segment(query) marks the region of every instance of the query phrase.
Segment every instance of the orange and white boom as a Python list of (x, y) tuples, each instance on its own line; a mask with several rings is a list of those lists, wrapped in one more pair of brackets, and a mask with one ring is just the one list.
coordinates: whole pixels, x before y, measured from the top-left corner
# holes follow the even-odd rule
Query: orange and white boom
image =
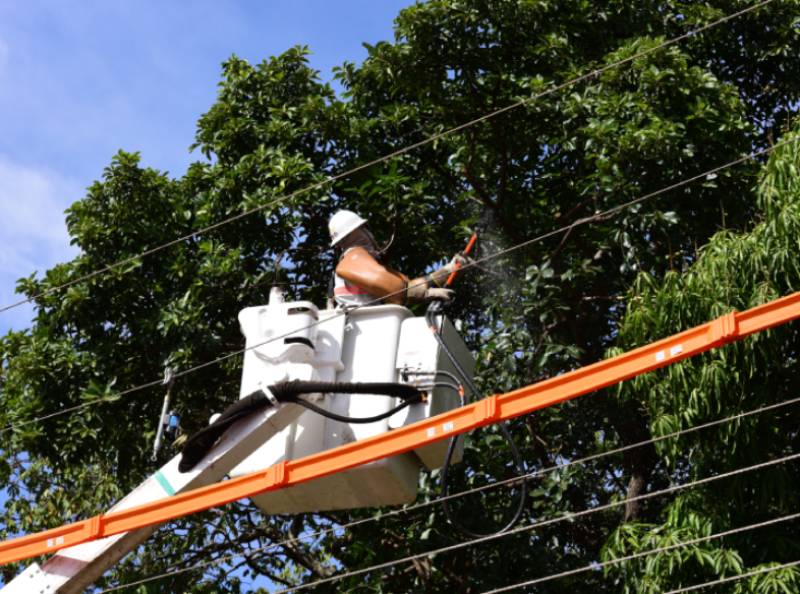
[[(490, 396), (475, 403), (369, 438), (350, 443), (324, 452), (272, 466), (263, 471), (183, 492), (141, 505), (111, 511), (84, 521), (65, 525), (58, 528), (0, 543), (0, 563), (6, 563), (61, 550), (56, 556), (67, 556), (81, 544), (144, 530), (152, 531), (155, 526), (170, 520), (264, 492), (330, 475), (366, 463), (405, 452), (483, 426), (517, 417), (609, 386), (745, 337), (800, 318), (800, 291), (740, 313), (733, 312), (715, 320), (623, 354), (508, 393)], [(21, 576), (8, 585), (18, 589), (3, 592), (36, 592), (17, 583)], [(271, 412), (277, 416), (286, 404)]]
[[(109, 513), (124, 513), (141, 505), (218, 482), (240, 462), (285, 427), (296, 420), (305, 410), (297, 405), (289, 404), (253, 414), (231, 427), (204, 459), (190, 472), (182, 473), (177, 470), (181, 455), (176, 456), (138, 486), (112, 508)], [(83, 540), (75, 546), (69, 530), (42, 541), (48, 553), (67, 546), (52, 556), (41, 566), (35, 562), (2, 589), (3, 594), (64, 593), (81, 593), (118, 561), (149, 538), (158, 526), (152, 524), (99, 539)], [(25, 548), (22, 558), (39, 555), (36, 548)]]

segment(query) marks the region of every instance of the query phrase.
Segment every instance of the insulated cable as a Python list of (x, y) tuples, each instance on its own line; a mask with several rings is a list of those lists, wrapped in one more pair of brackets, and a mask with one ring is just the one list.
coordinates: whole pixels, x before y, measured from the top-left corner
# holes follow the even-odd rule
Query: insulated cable
[(744, 579), (777, 571), (784, 569), (792, 568), (800, 565), (800, 560), (789, 562), (774, 566), (758, 568), (742, 574), (723, 578), (668, 591), (664, 594), (680, 594), (722, 584), (737, 582)]
[[(428, 307), (425, 314), (426, 323), (432, 332), (440, 348), (445, 354), (460, 378), (462, 384), (467, 386), (471, 396), (470, 400), (480, 399), (480, 393), (472, 379), (454, 355), (442, 337), (442, 325), (444, 320), (443, 305), (442, 301), (434, 301)], [(450, 500), (446, 498), (450, 493), (450, 469), (460, 435), (456, 435), (450, 438), (442, 469), (441, 480), (442, 507), (448, 522), (461, 532), (472, 538), (481, 537), (489, 534), (475, 531), (456, 518), (450, 506)], [(519, 484), (518, 504), (514, 507), (509, 520), (490, 534), (503, 533), (516, 525), (523, 516), (527, 499), (527, 481), (522, 480)], [(518, 476), (525, 475), (525, 465), (521, 454), (508, 428), (508, 422), (499, 423), (499, 429), (510, 450), (512, 459)], [(461, 406), (465, 406), (468, 400), (460, 393)]]
[(524, 587), (551, 581), (578, 574), (599, 570), (641, 558), (723, 538), (729, 536), (779, 524), (800, 518), (800, 512), (798, 512), (732, 529), (663, 546), (623, 556), (602, 562), (596, 562), (573, 569), (564, 571), (486, 591), (481, 594), (498, 594)]
[[(591, 571), (595, 571), (634, 560), (706, 542), (779, 524), (800, 518), (799, 512), (732, 529), (668, 545), (647, 550), (616, 558), (603, 562), (595, 562), (574, 569), (548, 575), (483, 592), (482, 594), (498, 594), (521, 588)], [(775, 567), (762, 568), (743, 574), (671, 591), (666, 594), (676, 594), (694, 590), (729, 581), (735, 581), (754, 575), (792, 566), (800, 563), (799, 561)], [(138, 585), (144, 582), (137, 581), (102, 590), (100, 594)], [(218, 564), (221, 560), (217, 559), (205, 565)], [(252, 556), (257, 550), (246, 553), (241, 556)], [(162, 577), (179, 573), (172, 572)], [(282, 590), (287, 593), (293, 590)], [(200, 568), (195, 566), (190, 569)], [(188, 568), (180, 572), (190, 570)]]
[[(407, 562), (448, 551), (549, 525), (558, 523), (624, 505), (628, 502), (642, 500), (687, 489), (694, 486), (707, 483), (796, 459), (800, 453), (782, 458), (699, 480), (689, 484), (673, 486), (660, 491), (641, 495), (625, 500), (522, 526), (501, 534), (494, 534), (429, 552), (416, 555), (383, 565), (381, 567)], [(270, 543), (246, 553), (234, 553), (187, 567), (151, 576), (103, 590), (99, 594), (115, 591), (161, 579), (177, 574), (223, 563), (244, 555), (249, 556), (270, 551), (286, 545), (338, 533), (351, 528), (384, 520), (390, 517), (402, 515), (440, 503), (444, 498), (440, 497), (433, 500), (386, 512), (333, 527), (311, 532), (276, 543)], [(581, 465), (594, 460), (672, 438), (677, 437), (778, 408), (800, 403), (800, 397), (741, 413), (633, 444), (626, 445), (607, 452), (596, 454), (533, 472), (526, 475), (448, 495), (446, 499), (453, 499), (518, 481), (524, 480), (577, 465)], [(308, 587), (315, 584), (307, 584), (301, 587)], [(337, 580), (348, 576), (340, 575)], [(375, 569), (370, 568), (360, 573)]]
[(24, 299), (0, 307), (0, 313), (31, 302), (37, 299), (106, 273), (223, 226), (230, 223), (302, 195), (319, 189), (354, 174), (391, 160), (502, 114), (513, 110), (572, 86), (580, 82), (594, 78), (608, 71), (690, 38), (715, 27), (761, 8), (775, 0), (763, 0), (763, 1), (730, 14), (617, 61), (586, 73), (505, 106), (396, 150), (340, 173), (280, 197), (265, 204), (257, 206), (144, 251), (107, 265), (74, 279), (49, 288)]
[(800, 453), (794, 453), (775, 459), (682, 484), (673, 486), (660, 490), (605, 504), (588, 509), (545, 520), (538, 521), (503, 532), (478, 538), (390, 561), (320, 579), (301, 585), (277, 591), (273, 594), (283, 594), (302, 590), (326, 583), (335, 582), (348, 577), (357, 576), (449, 552), (466, 548), (471, 546), (567, 521), (571, 522), (578, 518), (626, 505), (631, 502), (641, 501), (664, 495), (670, 494), (735, 476), (800, 459)]
[[(557, 235), (582, 225), (605, 219), (629, 207), (657, 197), (675, 189), (679, 188), (760, 156), (768, 154), (781, 147), (800, 141), (800, 134), (766, 148), (755, 151), (721, 165), (606, 210), (577, 220), (573, 222), (483, 257), (468, 261), (461, 267), (461, 271), (468, 269)], [(253, 345), (223, 355), (215, 359), (198, 364), (174, 373), (174, 379), (182, 377), (242, 354), (249, 350), (289, 337), (298, 332), (311, 328), (360, 308), (382, 303), (384, 299), (403, 293), (407, 288), (344, 310), (325, 320), (320, 320)], [(35, 418), (11, 423), (0, 429), (0, 434), (19, 427), (79, 410), (97, 404), (114, 401), (122, 396), (162, 384), (162, 379), (157, 379), (116, 393), (113, 398), (99, 398), (91, 400)]]
[[(530, 479), (573, 466), (580, 466), (592, 461), (669, 439), (678, 437), (761, 413), (791, 405), (800, 403), (800, 397), (769, 405), (674, 432), (607, 451), (538, 470), (525, 475), (474, 488), (405, 507), (380, 513), (376, 515), (342, 524), (335, 527), (311, 532), (276, 543), (270, 543), (247, 553), (252, 554), (266, 551), (299, 541), (303, 541), (332, 534), (362, 525), (384, 520), (394, 516), (402, 515), (438, 504), (445, 500), (450, 500), (515, 482)], [(179, 573), (208, 565), (223, 562), (238, 557), (241, 553), (236, 553), (184, 569), (146, 578), (129, 585), (136, 585), (161, 578), (172, 573)]]

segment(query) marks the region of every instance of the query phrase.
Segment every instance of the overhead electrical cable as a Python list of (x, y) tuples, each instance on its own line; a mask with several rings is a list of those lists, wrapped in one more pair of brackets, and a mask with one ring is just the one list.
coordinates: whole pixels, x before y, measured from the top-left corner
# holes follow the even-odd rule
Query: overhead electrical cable
[[(467, 388), (470, 400), (477, 400), (481, 398), (480, 391), (443, 338), (441, 326), (437, 321), (438, 315), (440, 320), (444, 319), (441, 300), (429, 304), (425, 316), (425, 320), (439, 346), (441, 353), (445, 355), (459, 376), (459, 383)], [(508, 517), (489, 533), (503, 532), (517, 524), (524, 514), (528, 496), (527, 481), (521, 480), (514, 483), (519, 486), (516, 506), (508, 506)], [(444, 461), (441, 468), (441, 494), (443, 498), (450, 494), (452, 472), (451, 465), (460, 439), (462, 444), (464, 436), (452, 436), (449, 441)], [(507, 444), (514, 464), (514, 469), (519, 475), (524, 474), (525, 466), (522, 455), (508, 427), (507, 422), (498, 424), (500, 434)], [(485, 531), (479, 532), (463, 523), (451, 509), (449, 499), (441, 499), (444, 513), (450, 524), (463, 534), (472, 538), (479, 537), (489, 534)], [(463, 389), (458, 390), (461, 406), (465, 406), (468, 402)]]
[[(290, 198), (323, 186), (362, 169), (384, 161), (407, 152), (441, 137), (459, 130), (514, 108), (533, 100), (538, 97), (533, 97), (511, 105), (465, 124), (431, 137), (425, 140), (400, 150), (344, 173), (333, 177), (294, 193), (285, 196), (280, 199), (273, 202), (273, 205)], [(196, 231), (191, 234), (173, 241), (158, 248), (154, 248), (143, 253), (138, 256), (134, 256), (122, 262), (110, 265), (83, 278), (74, 280), (67, 284), (57, 287), (53, 287), (45, 291), (20, 302), (0, 309), (0, 313), (13, 307), (26, 303), (44, 295), (64, 288), (68, 286), (109, 271), (123, 264), (151, 254), (166, 248), (177, 243), (198, 235), (258, 211), (265, 209), (271, 205), (262, 205), (262, 206), (240, 214), (206, 228)], [(603, 566), (619, 563), (652, 554), (663, 552), (684, 546), (688, 546), (716, 538), (720, 538), (734, 534), (768, 526), (794, 519), (800, 515), (800, 514), (793, 514), (788, 516), (734, 529), (724, 532), (695, 539), (681, 543), (677, 543), (669, 546), (638, 553), (630, 556), (617, 559), (604, 563)], [(632, 205), (654, 196), (648, 195), (608, 210), (603, 213), (597, 213), (590, 217), (586, 217), (566, 226), (562, 229), (527, 241), (492, 255), (491, 258), (499, 257), (515, 249), (519, 249), (536, 241), (540, 241), (552, 235), (560, 232), (564, 230), (570, 230), (579, 225), (597, 220), (610, 216)], [(773, 464), (784, 462), (795, 459), (799, 454), (790, 455), (778, 460), (775, 460), (745, 469), (740, 469), (716, 476), (703, 479), (684, 485), (679, 485), (664, 490), (659, 493), (650, 493), (640, 497), (646, 498), (695, 486), (736, 474), (747, 472)], [(249, 349), (243, 349), (238, 352), (226, 355), (216, 360), (199, 365), (183, 371), (175, 375), (178, 377), (183, 376), (205, 367), (219, 362), (241, 353)], [(614, 66), (614, 67), (670, 44), (668, 42), (657, 47), (622, 61), (616, 64), (605, 67), (587, 75), (573, 80), (572, 84), (586, 77), (594, 76)], [(38, 420), (42, 420), (80, 409), (92, 403), (90, 402), (66, 409), (46, 415), (37, 419), (24, 423), (26, 424)], [(747, 12), (754, 10), (772, 2), (772, 0), (767, 0), (757, 5), (749, 7), (733, 15), (730, 15), (716, 22), (716, 24), (729, 20)], [(114, 399), (118, 398), (123, 395), (160, 384), (161, 380), (157, 380), (115, 394)], [(283, 590), (280, 592), (290, 592), (299, 590), (317, 584), (333, 580), (343, 579), (349, 574), (343, 574), (329, 579), (320, 580), (311, 584), (304, 585), (299, 587)], [(520, 531), (521, 530), (513, 530), (504, 534), (491, 535), (461, 544), (460, 546), (467, 546), (478, 541), (483, 541), (490, 540)], [(572, 571), (545, 577), (521, 585), (523, 586), (532, 583), (536, 583), (570, 575), (578, 571), (573, 569)], [(732, 163), (733, 164), (751, 159), (758, 154), (768, 152), (790, 141), (787, 141), (763, 151), (746, 156)], [(672, 43), (679, 39), (689, 37), (709, 28), (714, 25), (708, 25), (692, 31), (670, 41)], [(685, 180), (658, 192), (661, 193), (668, 191), (689, 182)], [(517, 477), (508, 481), (504, 481), (505, 484), (511, 484), (525, 479), (525, 477)], [(521, 528), (532, 529), (530, 528), (545, 525), (547, 521), (533, 524)], [(586, 571), (599, 567), (597, 563), (581, 570)], [(262, 344), (276, 340), (297, 332), (296, 330), (282, 337), (276, 337)], [(556, 87), (538, 96), (542, 96), (551, 92), (555, 92), (560, 87)], [(474, 261), (475, 265), (490, 259), (490, 257)], [(96, 404), (107, 401), (110, 399), (105, 398), (94, 401)], [(626, 504), (631, 501), (639, 500), (640, 496), (620, 503)], [(702, 175), (704, 177), (722, 168), (717, 168)], [(601, 506), (590, 511), (594, 512), (602, 511)], [(461, 496), (462, 494), (448, 495), (448, 499), (452, 497)], [(572, 515), (573, 518), (583, 514), (579, 512)], [(494, 484), (485, 486), (485, 488), (494, 487), (498, 485)], [(4, 432), (10, 428), (10, 426), (1, 430), (0, 432)], [(262, 345), (254, 345), (248, 348), (256, 348)], [(424, 555), (429, 556), (436, 553), (429, 552)], [(697, 180), (700, 176), (694, 178), (690, 178), (690, 181)], [(359, 573), (364, 573), (370, 569), (365, 570), (359, 570)], [(733, 416), (746, 416), (746, 412), (742, 414)], [(699, 585), (692, 588), (703, 587), (705, 585)], [(505, 591), (507, 589), (496, 590), (496, 592)], [(674, 592), (689, 591), (687, 590), (678, 590)], [(520, 585), (510, 586), (513, 587), (520, 587)], [(401, 563), (402, 560), (393, 563)], [(354, 572), (348, 575), (356, 575)], [(610, 455), (610, 453), (606, 453), (603, 455)], [(717, 424), (717, 422), (712, 422), (712, 424)], [(656, 440), (648, 440), (652, 442)], [(662, 436), (662, 439), (667, 438)]]
[(773, 566), (758, 568), (742, 574), (722, 578), (669, 591), (663, 594), (680, 594), (718, 585), (737, 582), (748, 578), (770, 573), (781, 570), (795, 567), (800, 565), (800, 560), (789, 562)]
[(530, 473), (436, 498), (432, 500), (381, 513), (376, 515), (321, 530), (309, 532), (280, 542), (268, 544), (248, 552), (231, 554), (210, 561), (151, 577), (127, 584), (128, 586), (140, 584), (203, 567), (225, 562), (245, 554), (251, 555), (276, 549), (292, 543), (305, 541), (340, 532), (362, 525), (382, 521), (394, 516), (403, 515), (438, 504), (446, 500), (452, 500), (491, 489), (538, 477), (573, 466), (582, 466), (589, 462), (645, 446), (717, 426), (757, 414), (800, 403), (800, 397), (795, 398), (733, 415), (639, 442), (534, 471)]
[(336, 582), (346, 578), (361, 575), (445, 553), (469, 547), (486, 542), (560, 523), (567, 521), (572, 522), (579, 518), (627, 505), (632, 502), (641, 501), (678, 492), (695, 487), (795, 460), (800, 459), (800, 453), (794, 453), (772, 460), (745, 467), (697, 480), (629, 498), (601, 505), (588, 509), (545, 520), (538, 521), (511, 529), (505, 532), (474, 539), (386, 562), (320, 579), (301, 585), (277, 591), (273, 594), (283, 594), (302, 590), (326, 583)]
[[(340, 574), (291, 588), (280, 592), (290, 592), (402, 564), (520, 533), (579, 518), (626, 505), (631, 502), (641, 501), (703, 485), (727, 478), (770, 467), (800, 458), (798, 453), (698, 480), (615, 502), (545, 520), (541, 520), (515, 528), (503, 533), (489, 535), (362, 569)], [(219, 564), (243, 556), (250, 556), (279, 548), (285, 545), (343, 531), (356, 526), (383, 520), (389, 517), (404, 514), (439, 503), (442, 497), (431, 501), (383, 513), (377, 516), (358, 520), (345, 524), (274, 543), (243, 553), (239, 552), (189, 566), (140, 579), (103, 590), (99, 594), (116, 591), (169, 577), (178, 574)], [(490, 488), (529, 478), (616, 453), (665, 439), (670, 436), (662, 436), (608, 452), (591, 456), (508, 480), (449, 495), (450, 499), (461, 497)], [(674, 433), (684, 434), (776, 408), (781, 405), (772, 405), (744, 413)], [(782, 404), (797, 403), (800, 399), (794, 399)]]
[(534, 585), (588, 572), (599, 570), (638, 559), (683, 548), (734, 535), (772, 526), (800, 518), (800, 512), (798, 512), (732, 529), (663, 546), (654, 548), (623, 556), (602, 562), (596, 562), (573, 569), (551, 574), (541, 577), (486, 591), (481, 594), (498, 594), (524, 587)]
[[(459, 271), (464, 271), (562, 233), (568, 232), (577, 227), (597, 221), (604, 220), (630, 207), (647, 201), (697, 181), (706, 179), (724, 170), (772, 152), (780, 147), (800, 141), (800, 136), (794, 136), (769, 147), (752, 152), (726, 163), (608, 209), (580, 219), (483, 257), (465, 262)], [(172, 378), (177, 379), (240, 355), (248, 351), (288, 337), (296, 333), (321, 324), (361, 308), (381, 303), (385, 299), (406, 292), (407, 288), (352, 307), (326, 319), (314, 322), (256, 344), (230, 352), (217, 358), (175, 372)], [(0, 429), (0, 434), (19, 427), (66, 414), (91, 406), (118, 400), (120, 397), (162, 384), (164, 380), (160, 378), (155, 380), (117, 392), (111, 398), (107, 397), (88, 400), (80, 404), (26, 420), (15, 421)]]
[(335, 175), (280, 197), (267, 203), (252, 208), (159, 245), (105, 266), (71, 280), (52, 287), (26, 298), (0, 307), (0, 313), (31, 302), (42, 297), (104, 274), (152, 255), (170, 247), (199, 236), (228, 224), (307, 193), (317, 190), (356, 173), (391, 160), (446, 137), (555, 93), (579, 83), (596, 77), (603, 73), (695, 36), (703, 32), (761, 8), (775, 0), (763, 0), (763, 1), (720, 18), (625, 58), (586, 73), (505, 106), (401, 148)]

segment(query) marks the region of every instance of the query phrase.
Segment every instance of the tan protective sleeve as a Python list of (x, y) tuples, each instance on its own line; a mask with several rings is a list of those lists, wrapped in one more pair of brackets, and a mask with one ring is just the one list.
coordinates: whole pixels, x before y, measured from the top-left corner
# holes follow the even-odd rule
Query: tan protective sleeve
[(336, 273), (349, 282), (367, 291), (376, 297), (384, 298), (387, 303), (403, 304), (405, 300), (405, 289), (407, 281), (406, 277), (398, 272), (387, 269), (371, 256), (368, 251), (361, 247), (355, 247), (347, 252), (336, 267)]

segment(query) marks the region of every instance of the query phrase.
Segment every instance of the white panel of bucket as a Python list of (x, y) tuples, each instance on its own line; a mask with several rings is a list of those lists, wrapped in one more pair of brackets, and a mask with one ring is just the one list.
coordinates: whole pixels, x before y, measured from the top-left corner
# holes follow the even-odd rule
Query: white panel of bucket
[(242, 381), (240, 388), (240, 399), (264, 386), (290, 379), (310, 380), (313, 376), (315, 351), (314, 347), (319, 331), (319, 312), (312, 302), (301, 302), (285, 303), (279, 300), (268, 305), (245, 308), (239, 314), (240, 329), (245, 337), (245, 346)]
[[(348, 314), (344, 332), (342, 355), (343, 369), (337, 376), (338, 382), (397, 382), (396, 357), (402, 322), (411, 316), (411, 312), (404, 307), (396, 305), (383, 305), (358, 309)], [(351, 395), (335, 398), (331, 409), (338, 414), (353, 417), (368, 417), (384, 413), (396, 406), (396, 399), (377, 395)], [(388, 420), (383, 420), (372, 424), (351, 424), (356, 439), (361, 439), (385, 432), (388, 428)]]
[[(397, 305), (382, 305), (361, 308), (348, 313), (342, 346), (342, 360), (344, 368), (337, 376), (337, 382), (397, 382), (396, 357), (402, 323), (412, 315), (408, 309)], [(416, 457), (409, 453), (376, 461), (338, 474), (347, 484), (347, 491), (355, 494), (351, 501), (356, 504), (346, 507), (373, 507), (383, 505), (397, 505), (413, 501), (417, 494), (420, 466)], [(331, 411), (354, 418), (374, 416), (388, 411), (397, 404), (397, 399), (378, 395), (338, 395), (333, 397)], [(326, 419), (326, 449), (387, 432), (389, 428), (388, 419), (367, 424), (345, 424)]]
[[(374, 381), (397, 382), (396, 359), (401, 323), (412, 314), (405, 307), (386, 305), (359, 309), (343, 317), (341, 310), (320, 311), (314, 364), (320, 366), (314, 379), (361, 382)], [(293, 513), (404, 504), (416, 498), (420, 466), (414, 454), (403, 454), (310, 482), (253, 497), (253, 501), (268, 513)], [(258, 470), (286, 459), (293, 459), (388, 431), (388, 420), (363, 425), (339, 423), (307, 411), (294, 424), (277, 435), (233, 470), (232, 477)], [(338, 394), (325, 397), (320, 404), (330, 410), (347, 416), (360, 417), (372, 416), (387, 411), (397, 404), (395, 399), (384, 396)]]
[[(325, 449), (325, 418), (308, 410), (300, 416), (297, 421), (282, 430), (232, 470), (231, 476), (235, 477), (264, 469), (281, 461), (294, 459), (315, 453)], [(341, 356), (341, 344), (345, 321), (343, 316), (335, 315), (332, 310), (319, 312), (315, 341), (315, 358), (310, 368), (308, 380), (334, 381), (337, 373), (342, 369)], [(268, 493), (252, 499), (255, 503), (266, 510), (268, 504), (270, 513), (293, 513), (314, 508), (307, 495), (310, 483)], [(297, 365), (270, 365), (248, 349), (245, 353), (241, 397), (245, 396), (258, 388), (266, 374), (274, 378), (284, 375), (274, 367), (289, 368), (291, 379), (304, 379), (297, 376), (300, 371)], [(249, 308), (240, 313), (243, 332), (247, 339), (247, 346), (263, 341), (263, 333), (257, 325), (244, 313), (250, 310), (256, 310), (259, 316), (269, 315), (265, 308)], [(329, 398), (325, 398), (317, 404), (329, 408)], [(248, 320), (250, 324), (246, 330), (244, 320)]]
[[(434, 381), (455, 383), (450, 377), (443, 374), (437, 375), (436, 371), (443, 371), (458, 377), (458, 371), (441, 348), (424, 318), (417, 317), (404, 320), (402, 326), (398, 349), (396, 366), (400, 375), (407, 375), (408, 382), (415, 385)], [(389, 428), (398, 428), (436, 415), (460, 406), (460, 400), (457, 392), (447, 387), (436, 387), (429, 395), (427, 402), (412, 405), (398, 412), (389, 419)], [(443, 340), (469, 378), (473, 379), (475, 368), (474, 359), (463, 340), (447, 317), (440, 316), (436, 318), (440, 327)], [(449, 438), (423, 447), (414, 451), (428, 469), (440, 468), (444, 462), (449, 443)], [(452, 462), (460, 462), (463, 452), (463, 436), (458, 439)]]

